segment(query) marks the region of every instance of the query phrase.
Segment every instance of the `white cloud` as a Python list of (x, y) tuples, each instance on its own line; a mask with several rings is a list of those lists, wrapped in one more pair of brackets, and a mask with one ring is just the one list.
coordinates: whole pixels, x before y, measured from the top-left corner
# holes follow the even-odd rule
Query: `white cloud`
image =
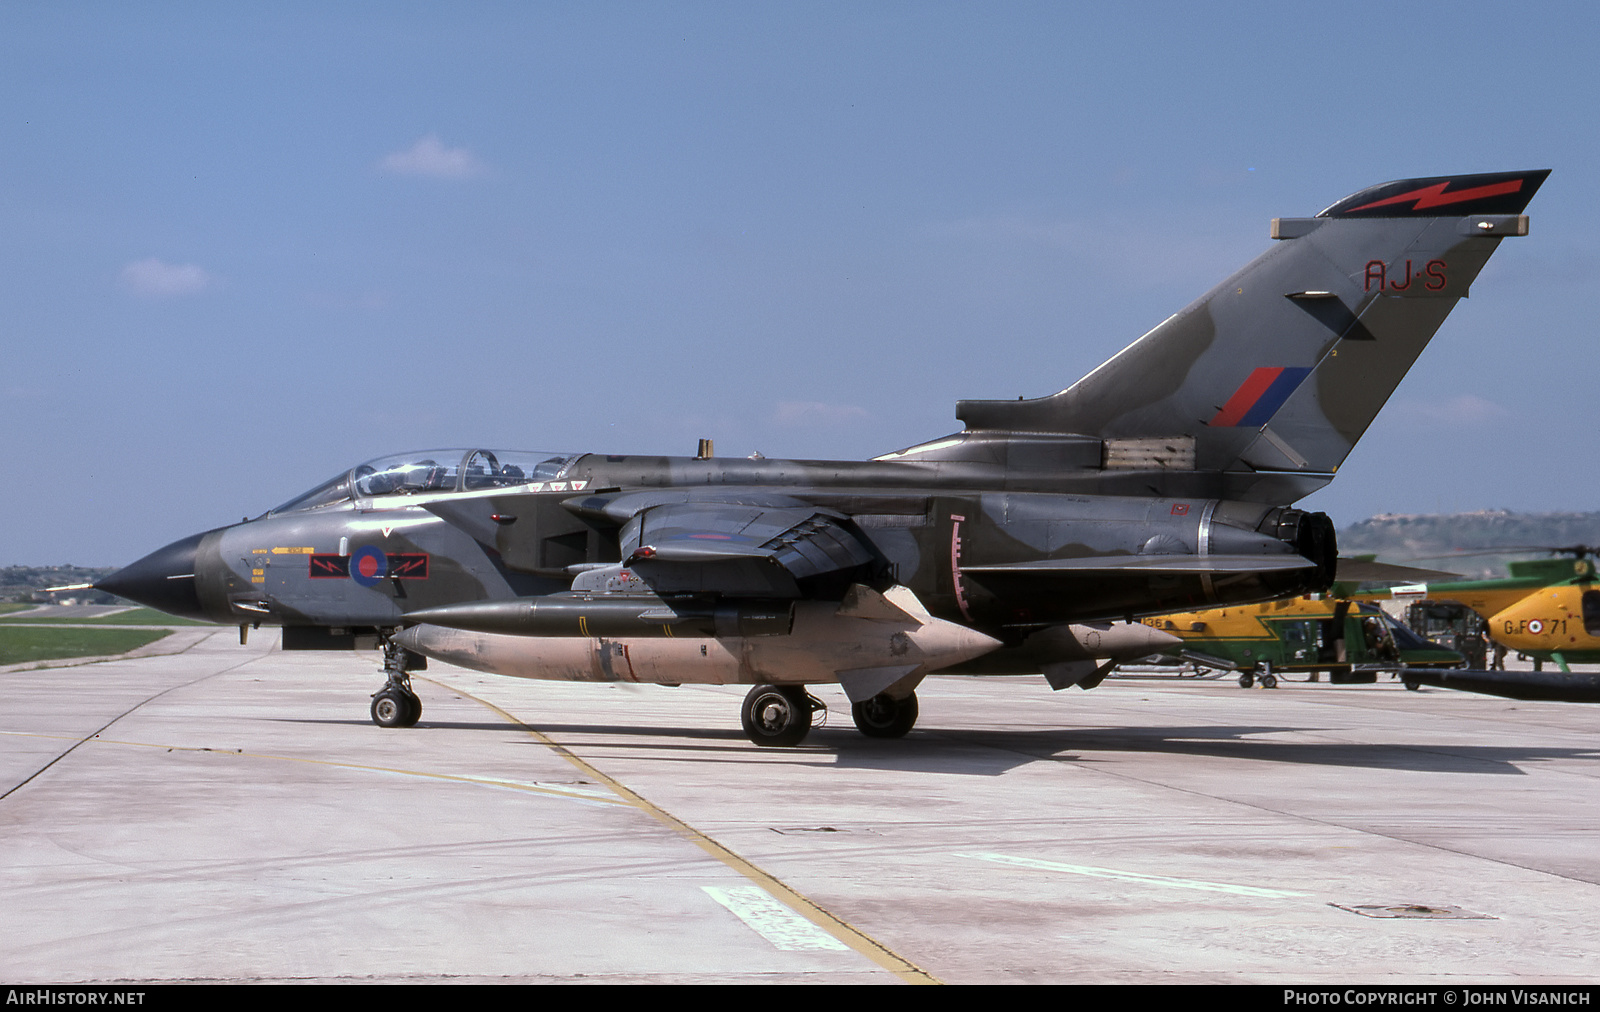
[(835, 426), (851, 424), (869, 419), (870, 413), (858, 406), (811, 402), (786, 401), (776, 404), (772, 419), (780, 425), (800, 427)]
[(483, 167), (473, 154), (464, 147), (446, 148), (437, 135), (431, 133), (421, 138), (407, 150), (390, 153), (378, 165), (383, 171), (402, 174), (458, 179), (468, 178), (482, 174)]
[(134, 294), (152, 298), (170, 298), (198, 293), (211, 285), (213, 279), (203, 268), (193, 264), (169, 264), (155, 257), (128, 263), (121, 271), (120, 277), (123, 287)]

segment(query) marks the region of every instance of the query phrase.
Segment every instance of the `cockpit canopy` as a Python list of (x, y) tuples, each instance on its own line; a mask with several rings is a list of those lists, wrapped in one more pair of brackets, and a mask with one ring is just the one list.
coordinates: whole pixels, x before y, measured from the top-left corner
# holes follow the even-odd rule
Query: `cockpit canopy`
[(340, 474), (270, 511), (269, 515), (311, 510), (357, 498), (462, 492), (556, 480), (578, 455), (530, 451), (510, 451), (479, 449), (444, 449), (397, 454), (370, 460)]

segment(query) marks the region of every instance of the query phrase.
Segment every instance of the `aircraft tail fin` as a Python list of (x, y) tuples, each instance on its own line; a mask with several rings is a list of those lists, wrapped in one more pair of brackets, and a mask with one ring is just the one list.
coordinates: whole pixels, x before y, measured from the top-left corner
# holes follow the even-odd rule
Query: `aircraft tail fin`
[(1528, 234), (1524, 209), (1550, 171), (1538, 170), (1401, 180), (1370, 187), (1337, 202), (1313, 218), (1273, 220), (1274, 247), (1063, 392), (1027, 401), (960, 401), (957, 413), (969, 431), (1074, 434), (1103, 439), (1105, 467), (1161, 465), (1204, 471), (1285, 476), (1297, 497), (1328, 481), (1504, 237)]

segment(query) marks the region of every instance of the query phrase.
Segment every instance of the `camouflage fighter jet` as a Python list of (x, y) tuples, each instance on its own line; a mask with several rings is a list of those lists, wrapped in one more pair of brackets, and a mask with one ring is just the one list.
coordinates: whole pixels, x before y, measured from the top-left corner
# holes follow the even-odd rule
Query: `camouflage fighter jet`
[(746, 459), (617, 455), (453, 450), (400, 455), (363, 463), (255, 519), (175, 541), (97, 584), (102, 589), (180, 615), (248, 626), (282, 625), (285, 650), (384, 648), (386, 680), (370, 709), (380, 726), (414, 725), (422, 708), (407, 676), (429, 657), (489, 672), (531, 678), (752, 684), (741, 721), (757, 745), (798, 744), (819, 705), (805, 685), (840, 682), (861, 732), (878, 737), (904, 736), (917, 719), (916, 687), (927, 674), (1043, 672), (1053, 687), (1096, 687), (1115, 661), (1147, 655), (1171, 640), (1159, 630), (1111, 620), (1325, 591), (1336, 578), (1335, 534), (1329, 518), (1290, 505), (1327, 482), (1503, 238), (1528, 233), (1523, 211), (1549, 170), (1401, 180), (1361, 190), (1312, 217), (1273, 220), (1269, 250), (1064, 391), (1032, 400), (959, 402), (963, 431), (865, 461)]

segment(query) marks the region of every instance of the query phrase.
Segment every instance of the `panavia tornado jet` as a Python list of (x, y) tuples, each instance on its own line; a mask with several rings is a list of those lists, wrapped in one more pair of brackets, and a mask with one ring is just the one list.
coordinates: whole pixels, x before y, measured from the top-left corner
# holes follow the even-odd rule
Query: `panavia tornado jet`
[(1401, 180), (1362, 190), (1312, 217), (1274, 219), (1272, 248), (1065, 390), (1033, 400), (959, 402), (960, 432), (861, 462), (716, 458), (705, 443), (694, 458), (452, 449), (398, 455), (365, 462), (255, 519), (184, 538), (100, 581), (98, 588), (180, 615), (249, 626), (282, 625), (285, 650), (384, 648), (386, 680), (370, 707), (378, 725), (411, 726), (422, 712), (408, 675), (431, 659), (528, 679), (751, 684), (741, 722), (757, 745), (798, 744), (820, 706), (805, 686), (839, 682), (861, 732), (882, 738), (903, 736), (917, 720), (916, 688), (928, 673), (1043, 673), (1052, 687), (1096, 687), (1112, 666), (1170, 645), (1170, 633), (1126, 621), (1138, 616), (1326, 591), (1337, 575), (1332, 522), (1291, 505), (1328, 481), (1503, 238), (1527, 234), (1525, 210), (1547, 170)]

